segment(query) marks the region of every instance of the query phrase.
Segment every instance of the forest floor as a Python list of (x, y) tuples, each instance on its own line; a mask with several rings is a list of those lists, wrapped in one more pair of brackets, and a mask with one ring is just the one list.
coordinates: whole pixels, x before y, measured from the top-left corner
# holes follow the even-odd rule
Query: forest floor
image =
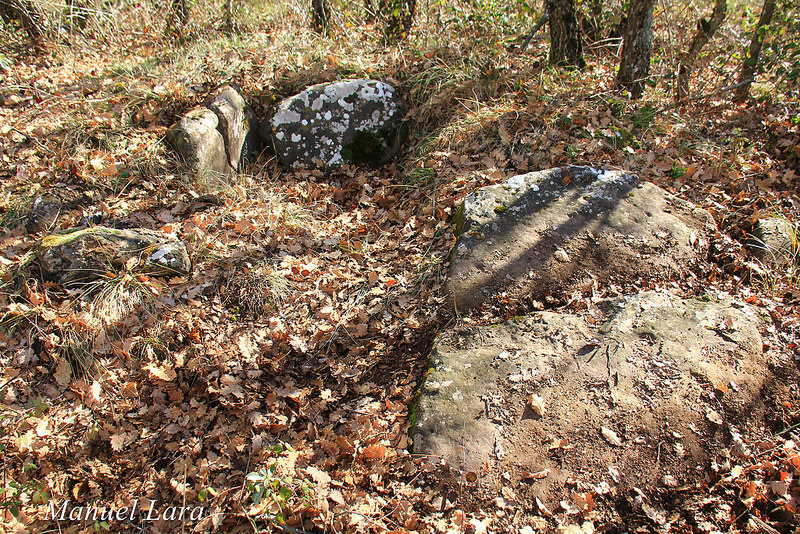
[[(383, 531), (405, 532), (562, 531), (788, 532), (797, 526), (800, 406), (795, 359), (800, 356), (800, 289), (795, 271), (775, 272), (756, 263), (743, 246), (759, 217), (772, 215), (799, 220), (800, 142), (797, 106), (755, 86), (753, 99), (735, 106), (724, 92), (673, 106), (666, 77), (635, 103), (614, 89), (614, 49), (590, 48), (585, 71), (562, 72), (546, 66), (547, 42), (536, 42), (522, 55), (512, 46), (420, 37), (386, 50), (364, 31), (344, 30), (330, 39), (279, 22), (232, 37), (217, 34), (175, 45), (153, 29), (110, 40), (73, 40), (33, 54), (20, 35), (4, 44), (0, 100), (2, 325), (0, 332), (0, 443), (3, 459), (0, 532), (134, 532)], [(787, 379), (769, 400), (762, 439), (748, 458), (723, 449), (702, 476), (674, 487), (640, 488), (668, 509), (667, 518), (655, 518), (630, 495), (565, 490), (562, 509), (546, 510), (535, 502), (501, 503), (473, 477), (445, 476), (408, 450), (414, 399), (434, 336), (451, 325), (493, 324), (528, 311), (522, 303), (490, 304), (469, 315), (452, 315), (442, 288), (454, 239), (453, 215), (466, 193), (516, 174), (570, 163), (628, 170), (710, 210), (719, 226), (707, 280), (682, 292), (725, 291), (765, 311), (764, 341), (775, 355), (772, 372)], [(196, 183), (163, 144), (166, 128), (223, 82), (237, 82), (262, 118), (279, 101), (316, 82), (371, 76), (397, 84), (408, 103), (411, 134), (405, 155), (380, 169), (354, 168), (332, 175), (283, 171), (268, 150), (232, 184)], [(76, 226), (86, 219), (160, 230), (186, 241), (195, 268), (189, 277), (166, 279), (110, 271), (92, 292), (75, 293), (16, 268), (42, 235), (26, 233), (23, 223), (34, 197), (48, 192), (66, 200), (58, 228)], [(150, 522), (52, 521), (51, 503), (123, 507), (149, 498), (163, 515)], [(722, 86), (733, 65), (698, 70), (697, 93)], [(172, 517), (169, 507), (203, 508), (200, 518)], [(726, 57), (727, 40), (710, 44), (709, 57)], [(553, 300), (546, 309), (576, 308), (576, 301)], [(599, 288), (599, 297), (614, 297), (619, 288)], [(669, 281), (654, 281), (644, 290), (668, 287)]]

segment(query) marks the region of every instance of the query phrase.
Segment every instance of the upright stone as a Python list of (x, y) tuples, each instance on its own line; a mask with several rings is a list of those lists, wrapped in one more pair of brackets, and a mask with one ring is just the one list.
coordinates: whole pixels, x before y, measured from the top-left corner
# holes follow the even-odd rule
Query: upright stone
[(602, 283), (611, 281), (664, 280), (681, 276), (694, 265), (704, 261), (715, 222), (708, 212), (686, 202), (649, 183), (640, 184), (635, 176), (617, 171), (605, 171), (587, 167), (564, 167), (515, 176), (503, 183), (485, 187), (466, 197), (457, 222), (460, 235), (452, 255), (448, 287), (458, 308), (465, 309), (480, 305), (487, 299), (501, 293), (508, 299), (541, 298), (547, 295), (564, 295), (595, 280)]
[(212, 111), (203, 107), (197, 107), (187, 112), (178, 123), (174, 124), (167, 132), (167, 140), (193, 170), (199, 174), (214, 173), (220, 175), (230, 175), (233, 171), (226, 154), (224, 139), (217, 129), (219, 122), (217, 115)]
[(249, 107), (238, 91), (229, 85), (225, 85), (219, 89), (215, 95), (207, 101), (207, 107), (215, 113), (219, 120), (218, 129), (222, 135), (229, 165), (233, 169), (239, 171), (247, 164), (260, 149), (259, 142), (257, 119), (251, 107)]
[(351, 80), (313, 86), (300, 93), (281, 102), (270, 123), (272, 140), (277, 157), (285, 168), (309, 168), (332, 169), (348, 164), (363, 164), (378, 165), (386, 162), (397, 152), (401, 139), (401, 122), (407, 108), (394, 87), (376, 80)]

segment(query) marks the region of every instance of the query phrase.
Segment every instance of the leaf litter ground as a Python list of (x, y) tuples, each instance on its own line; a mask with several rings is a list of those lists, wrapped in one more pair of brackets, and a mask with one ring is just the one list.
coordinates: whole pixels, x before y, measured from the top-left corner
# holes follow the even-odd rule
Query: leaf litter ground
[[(742, 244), (760, 214), (773, 209), (795, 218), (798, 134), (781, 106), (732, 107), (720, 101), (677, 112), (652, 113), (660, 101), (637, 107), (614, 98), (611, 90), (582, 94), (542, 69), (505, 56), (491, 69), (469, 64), (435, 87), (423, 77), (454, 59), (445, 49), (421, 59), (410, 51), (370, 57), (361, 51), (345, 66), (347, 50), (268, 72), (256, 48), (213, 49), (202, 58), (200, 74), (176, 76), (178, 61), (154, 75), (136, 71), (157, 47), (139, 42), (129, 70), (99, 71), (96, 57), (41, 57), (12, 66), (0, 113), (5, 231), (0, 252), (4, 268), (2, 403), (5, 487), (4, 523), (7, 531), (36, 532), (56, 528), (47, 516), (49, 500), (124, 506), (136, 499), (153, 499), (161, 506), (203, 505), (207, 512), (198, 523), (173, 518), (111, 526), (115, 530), (325, 531), (537, 531), (586, 532), (615, 529), (703, 532), (785, 528), (795, 522), (800, 466), (793, 433), (800, 421), (793, 353), (797, 354), (798, 292), (781, 272), (758, 284)], [(723, 448), (699, 480), (672, 481), (631, 494), (614, 493), (614, 472), (607, 488), (572, 481), (555, 509), (509, 484), (499, 495), (474, 473), (449, 472), (415, 457), (408, 449), (415, 395), (434, 334), (453, 324), (491, 324), (530, 310), (530, 306), (499, 301), (470, 316), (452, 316), (440, 290), (454, 238), (451, 220), (459, 202), (467, 192), (517, 173), (570, 163), (628, 168), (711, 209), (721, 228), (708, 279), (767, 312), (772, 320), (762, 334), (774, 357), (775, 387), (765, 398), (770, 418), (741, 449)], [(262, 110), (309, 83), (338, 78), (344, 70), (395, 76), (409, 96), (418, 137), (403, 164), (375, 170), (353, 169), (335, 176), (282, 173), (266, 153), (246, 176), (219, 193), (212, 185), (193, 183), (159, 142), (168, 124), (225, 78), (222, 61), (238, 60), (237, 78)], [(71, 227), (87, 217), (162, 230), (188, 242), (195, 267), (191, 277), (163, 280), (122, 271), (106, 273), (116, 304), (92, 294), (73, 294), (32, 274), (21, 283), (9, 274), (37, 241), (18, 225), (34, 195), (55, 190), (66, 206), (58, 227)], [(609, 88), (613, 74), (598, 61), (587, 74), (586, 88)], [(649, 287), (696, 294), (703, 283), (654, 282)], [(581, 311), (585, 295), (535, 304)], [(66, 533), (107, 527), (90, 522), (58, 525)], [(270, 62), (290, 56), (279, 40)], [(602, 297), (638, 289), (595, 288)], [(539, 480), (548, 474), (532, 471), (526, 479)]]

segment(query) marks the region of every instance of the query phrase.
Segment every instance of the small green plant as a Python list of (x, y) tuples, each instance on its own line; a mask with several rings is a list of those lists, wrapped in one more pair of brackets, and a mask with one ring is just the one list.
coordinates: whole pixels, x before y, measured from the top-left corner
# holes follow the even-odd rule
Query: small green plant
[(87, 285), (87, 294), (93, 295), (91, 310), (94, 316), (99, 318), (107, 328), (113, 326), (127, 319), (130, 314), (136, 311), (152, 312), (152, 305), (157, 291), (148, 283), (149, 279), (144, 276), (134, 275), (124, 272), (110, 273)]
[(90, 378), (96, 375), (98, 363), (94, 355), (92, 347), (92, 341), (88, 335), (82, 334), (69, 326), (62, 331), (61, 340), (56, 349), (59, 355), (59, 359), (63, 358), (70, 363), (72, 371), (72, 376), (76, 376)]
[[(4, 472), (3, 481), (0, 491), (0, 511), (6, 510), (17, 518), (24, 503), (43, 504), (49, 500), (49, 493), (44, 485), (34, 477), (29, 477), (30, 473), (38, 469), (37, 465), (28, 461), (21, 466), (22, 477), (11, 478)], [(9, 467), (9, 463), (15, 463), (16, 459), (8, 448), (9, 440), (19, 438), (20, 424), (31, 418), (38, 418), (48, 408), (36, 397), (33, 407), (20, 412), (11, 410), (0, 412), (0, 454), (4, 458), (3, 465), (4, 471)], [(17, 468), (21, 465), (17, 463)]]
[(667, 176), (674, 180), (680, 179), (682, 177), (686, 174), (687, 170), (686, 168), (682, 167), (677, 163), (674, 163), (671, 169), (666, 172)]
[(638, 130), (647, 130), (654, 119), (656, 110), (651, 104), (647, 103), (639, 109), (633, 112), (630, 116), (630, 121), (634, 128)]
[[(246, 475), (247, 484), (246, 489), (250, 495), (253, 506), (267, 514), (270, 520), (280, 525), (284, 524), (295, 511), (311, 504), (313, 496), (312, 484), (304, 478), (299, 478), (291, 474), (282, 474), (278, 462), (276, 461)], [(292, 450), (290, 446), (279, 443), (272, 449), (277, 454)]]
[(0, 227), (12, 229), (24, 223), (27, 218), (36, 195), (32, 193), (19, 193), (10, 197), (7, 202), (0, 202), (0, 209), (2, 209), (2, 213), (0, 213)]
[(409, 185), (423, 185), (432, 182), (437, 176), (435, 169), (427, 167), (421, 167), (413, 169), (409, 172), (404, 180), (404, 184)]

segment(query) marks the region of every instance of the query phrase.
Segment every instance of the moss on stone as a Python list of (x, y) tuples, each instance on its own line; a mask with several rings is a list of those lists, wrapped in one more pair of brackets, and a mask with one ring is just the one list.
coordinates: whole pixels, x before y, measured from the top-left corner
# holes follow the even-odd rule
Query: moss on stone
[(462, 202), (456, 211), (454, 215), (455, 231), (455, 235), (457, 236), (461, 234), (463, 230), (465, 210), (465, 206), (463, 202)]
[(42, 240), (40, 244), (40, 248), (50, 248), (65, 245), (75, 241), (86, 235), (101, 234), (105, 233), (115, 235), (119, 234), (115, 230), (99, 226), (79, 229), (70, 229), (46, 236)]
[(385, 159), (387, 155), (387, 147), (380, 135), (365, 130), (361, 130), (355, 133), (351, 142), (343, 146), (342, 151), (342, 156), (349, 161), (355, 164), (361, 164), (365, 163), (374, 166), (380, 165)]

